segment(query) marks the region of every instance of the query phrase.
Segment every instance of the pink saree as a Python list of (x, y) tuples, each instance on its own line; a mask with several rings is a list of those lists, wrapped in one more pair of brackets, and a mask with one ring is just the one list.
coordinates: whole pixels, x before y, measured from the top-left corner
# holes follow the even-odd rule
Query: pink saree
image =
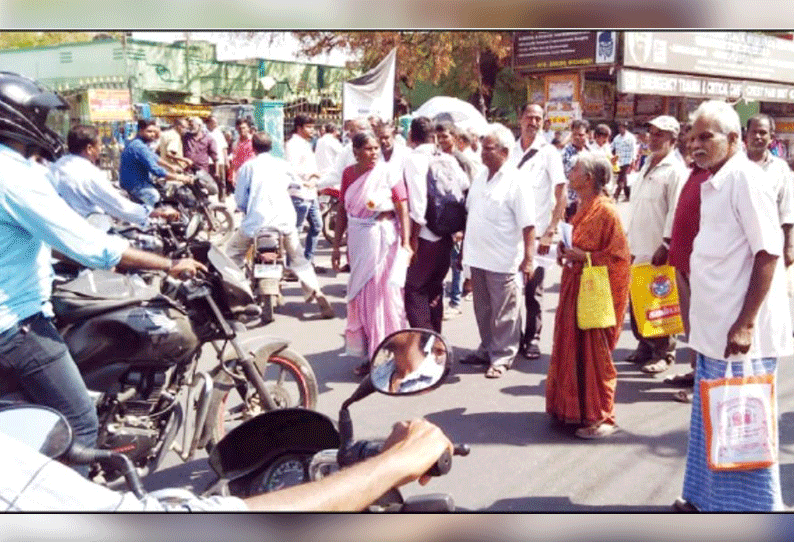
[[(379, 343), (389, 334), (407, 327), (404, 305), (403, 284), (395, 284), (389, 280), (400, 243), (398, 224), (395, 218), (378, 219), (379, 212), (387, 209), (391, 201), (392, 193), (388, 172), (382, 162), (347, 185), (344, 194), (344, 204), (348, 222), (348, 258), (350, 266), (347, 300), (347, 323), (345, 331), (346, 354), (366, 358), (372, 354)], [(344, 171), (345, 177), (354, 175), (354, 167)]]

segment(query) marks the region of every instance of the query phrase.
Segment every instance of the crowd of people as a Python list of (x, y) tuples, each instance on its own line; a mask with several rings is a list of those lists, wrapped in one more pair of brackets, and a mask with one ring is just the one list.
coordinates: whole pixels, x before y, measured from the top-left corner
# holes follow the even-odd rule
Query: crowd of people
[[(241, 266), (259, 228), (274, 227), (283, 234), (290, 268), (300, 281), (306, 302), (317, 301), (322, 318), (337, 317), (320, 288), (316, 274), (328, 272), (313, 261), (321, 226), (317, 189), (339, 185), (342, 209), (337, 220), (330, 264), (337, 273), (347, 269), (345, 352), (364, 362), (353, 370), (365, 375), (373, 349), (388, 335), (407, 326), (441, 332), (444, 319), (459, 317), (461, 297), (470, 290), (479, 342), (460, 363), (483, 366), (485, 378), (500, 378), (520, 359), (539, 359), (546, 269), (556, 260), (562, 271), (546, 387), (546, 413), (585, 439), (606, 438), (618, 431), (614, 404), (618, 377), (612, 356), (627, 312), (638, 348), (627, 358), (649, 374), (666, 372), (676, 359), (676, 336), (643, 337), (629, 297), (632, 265), (674, 266), (687, 347), (677, 353), (693, 370), (669, 379), (688, 386), (674, 398), (693, 404), (683, 495), (676, 505), (679, 510), (781, 510), (780, 465), (739, 471), (714, 471), (707, 464), (700, 380), (723, 377), (728, 366), (733, 375), (776, 375), (777, 359), (794, 351), (785, 272), (794, 260), (794, 179), (787, 163), (769, 150), (774, 137), (774, 120), (761, 114), (750, 117), (743, 132), (737, 112), (723, 101), (701, 103), (686, 125), (665, 114), (650, 120), (636, 136), (620, 121), (613, 139), (610, 126), (575, 119), (566, 138), (550, 131), (542, 104), (527, 104), (521, 112), (518, 136), (497, 122), (476, 135), (447, 119), (414, 118), (404, 139), (389, 120), (362, 118), (346, 122), (342, 136), (335, 125), (323, 126), (319, 138), (312, 117), (297, 115), (284, 159), (271, 155), (271, 135), (256, 131), (250, 120), (237, 120), (237, 142), (211, 118), (178, 119), (161, 134), (154, 120), (141, 119), (136, 137), (124, 145), (119, 168), (120, 192), (97, 168), (100, 141), (95, 126), (75, 125), (67, 136), (68, 153), (60, 158), (57, 142), (37, 153), (49, 166), (26, 159), (26, 147), (6, 137), (0, 158), (6, 165), (3, 180), (4, 197), (2, 223), (18, 224), (26, 234), (10, 230), (1, 237), (3, 269), (27, 269), (0, 277), (4, 291), (20, 293), (0, 302), (0, 361), (20, 371), (27, 392), (64, 412), (86, 446), (96, 441), (96, 421), (88, 413), (87, 393), (63, 343), (46, 371), (28, 367), (15, 349), (20, 339), (58, 335), (49, 320), (48, 246), (88, 266), (154, 268), (177, 274), (202, 268), (194, 260), (172, 261), (129, 248), (125, 241), (77, 226), (68, 232), (58, 225), (65, 219), (102, 212), (135, 225), (173, 212), (158, 207), (157, 179), (192, 183), (189, 171), (204, 170), (217, 181), (219, 201), (232, 194), (243, 221), (224, 249)], [(576, 318), (582, 271), (590, 266), (606, 267), (615, 325), (582, 330)], [(616, 205), (622, 194), (631, 207), (631, 220), (623, 225)], [(21, 177), (48, 180), (51, 186), (29, 183), (12, 189)], [(451, 270), (450, 302), (445, 301), (445, 281)], [(300, 236), (305, 220), (310, 224), (303, 244)], [(57, 370), (57, 391), (47, 374)]]

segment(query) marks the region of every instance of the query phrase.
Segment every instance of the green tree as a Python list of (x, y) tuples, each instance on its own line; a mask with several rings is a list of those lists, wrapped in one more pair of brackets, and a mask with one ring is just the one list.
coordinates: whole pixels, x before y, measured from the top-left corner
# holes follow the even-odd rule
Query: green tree
[(396, 46), (397, 54), (396, 81), (401, 82), (410, 90), (416, 81), (422, 81), (441, 86), (447, 92), (469, 100), (483, 112), (487, 111), (499, 70), (509, 65), (512, 49), (512, 34), (508, 32), (468, 31), (434, 31), (330, 32), (306, 31), (294, 33), (302, 42), (302, 52), (307, 55), (326, 53), (337, 48), (342, 48), (358, 54), (360, 58), (359, 68), (365, 71), (372, 68)]
[(123, 32), (83, 32), (69, 31), (55, 32), (45, 31), (33, 32), (12, 31), (8, 32), (0, 32), (0, 50), (15, 49), (43, 46), (92, 41), (99, 39), (121, 39)]

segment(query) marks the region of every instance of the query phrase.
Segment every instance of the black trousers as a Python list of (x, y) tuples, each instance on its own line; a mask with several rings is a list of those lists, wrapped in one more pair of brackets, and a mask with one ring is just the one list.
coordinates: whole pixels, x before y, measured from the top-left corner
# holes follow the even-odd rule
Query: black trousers
[(432, 330), (440, 333), (443, 316), (443, 281), (449, 269), (452, 244), (452, 237), (448, 235), (433, 243), (419, 237), (415, 260), (408, 268), (404, 292), (405, 300), (405, 308), (408, 321), (411, 327)]
[(620, 167), (618, 175), (616, 182), (617, 186), (614, 196), (616, 203), (622, 190), (624, 190), (626, 198), (629, 199), (630, 197), (630, 188), (627, 183), (627, 179), (628, 171), (630, 165), (625, 165)]
[(527, 346), (531, 343), (536, 343), (540, 340), (540, 336), (542, 328), (542, 302), (544, 289), (543, 282), (545, 274), (545, 268), (538, 266), (533, 276), (525, 286), (524, 291), (526, 314), (525, 328), (523, 336), (523, 345)]

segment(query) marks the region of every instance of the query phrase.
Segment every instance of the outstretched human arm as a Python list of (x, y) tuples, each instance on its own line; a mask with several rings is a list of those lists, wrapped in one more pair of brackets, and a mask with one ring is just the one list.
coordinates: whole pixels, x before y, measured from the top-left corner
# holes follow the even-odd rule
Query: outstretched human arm
[(425, 484), (429, 478), (422, 476), (446, 450), (452, 451), (451, 443), (437, 426), (423, 419), (415, 419), (409, 422), (401, 422), (395, 425), (383, 452), (374, 457), (345, 469), (321, 480), (245, 499), (245, 503), (254, 511), (361, 511), (390, 489), (418, 479)]

